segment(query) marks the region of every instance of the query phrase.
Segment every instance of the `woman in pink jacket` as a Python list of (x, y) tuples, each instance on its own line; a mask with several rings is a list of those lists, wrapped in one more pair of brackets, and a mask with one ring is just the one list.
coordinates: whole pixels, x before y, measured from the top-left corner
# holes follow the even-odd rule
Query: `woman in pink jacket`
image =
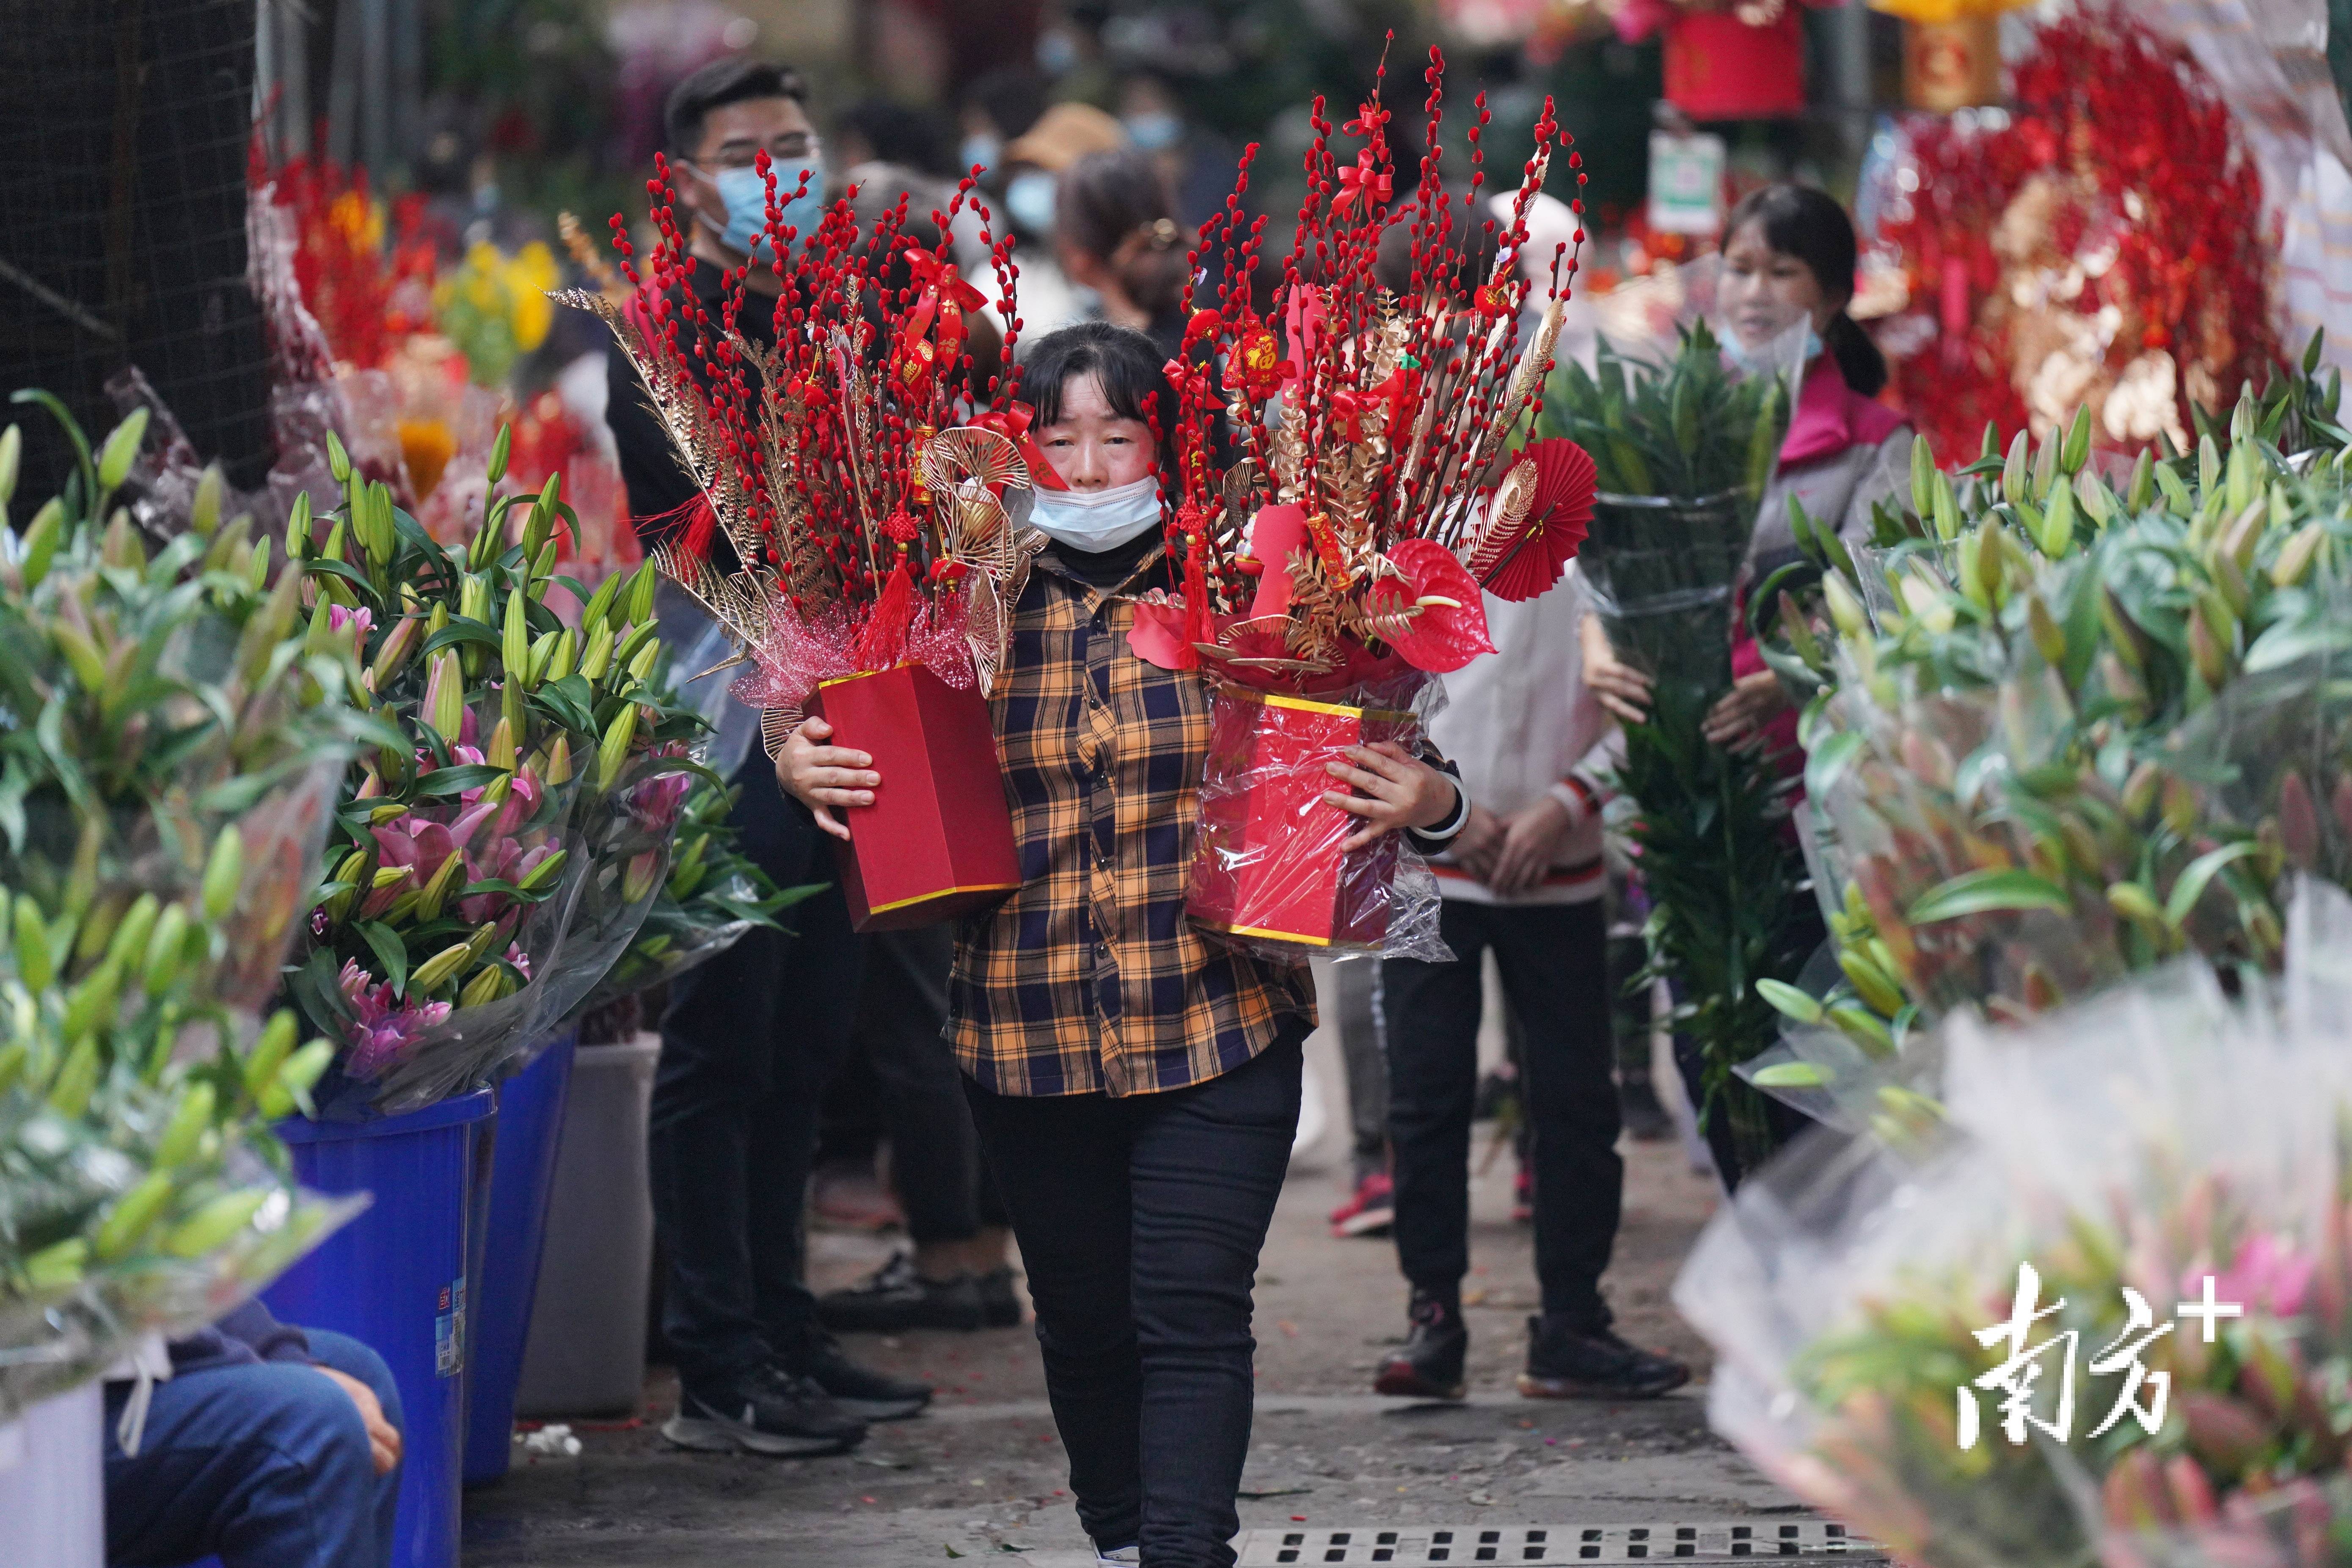
[[(1788, 519), (1792, 495), (1816, 522), (1834, 527), (1851, 548), (1869, 538), (1872, 507), (1906, 481), (1912, 434), (1900, 415), (1874, 400), (1888, 378), (1884, 358), (1847, 311), (1854, 289), (1857, 245), (1851, 221), (1835, 200), (1814, 189), (1781, 184), (1755, 192), (1736, 206), (1727, 220), (1717, 297), (1728, 354), (1759, 353), (1803, 320), (1811, 322), (1812, 345), (1776, 473), (1765, 489), (1748, 552), (1732, 649), (1734, 685), (1715, 705), (1704, 724), (1706, 740), (1723, 747), (1762, 743), (1787, 777), (1801, 775), (1804, 758), (1796, 738), (1797, 709), (1746, 629), (1745, 591), (1800, 556)], [(1651, 697), (1648, 677), (1613, 656), (1598, 617), (1587, 616), (1581, 627), (1585, 681), (1606, 709), (1627, 721), (1643, 721)], [(1709, 1138), (1727, 1185), (1738, 1177), (1718, 1118)], [(1681, 1061), (1688, 1047), (1678, 1041), (1677, 1057), (1687, 1087), (1696, 1083), (1696, 1065)], [(1820, 921), (1812, 899), (1806, 894), (1803, 917)]]

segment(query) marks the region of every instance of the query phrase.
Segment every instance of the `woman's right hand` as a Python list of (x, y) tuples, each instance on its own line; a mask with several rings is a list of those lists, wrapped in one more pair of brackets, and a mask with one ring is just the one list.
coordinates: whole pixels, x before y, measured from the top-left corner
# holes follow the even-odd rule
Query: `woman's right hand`
[(824, 719), (811, 716), (793, 731), (774, 762), (780, 787), (809, 807), (818, 826), (827, 834), (845, 841), (851, 837), (846, 826), (834, 816), (828, 807), (871, 805), (881, 777), (870, 770), (873, 759), (866, 752), (825, 744), (835, 731)]
[(1588, 614), (1579, 626), (1583, 680), (1604, 709), (1621, 720), (1632, 723), (1645, 722), (1652, 697), (1650, 678), (1636, 668), (1617, 659), (1599, 616)]

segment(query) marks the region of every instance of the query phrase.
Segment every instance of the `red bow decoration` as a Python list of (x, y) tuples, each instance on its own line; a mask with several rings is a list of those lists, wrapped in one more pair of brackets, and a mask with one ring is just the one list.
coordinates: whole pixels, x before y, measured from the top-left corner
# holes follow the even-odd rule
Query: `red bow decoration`
[(1163, 372), (1179, 396), (1196, 406), (1211, 405), (1216, 402), (1211, 384), (1205, 371), (1181, 357), (1171, 359), (1163, 367)]
[(989, 430), (1011, 441), (1027, 467), (1034, 488), (1062, 492), (1069, 488), (1027, 432), (1035, 416), (1033, 406), (1015, 400), (1003, 409), (991, 410), (971, 420), (972, 426)]
[(1390, 118), (1390, 113), (1375, 100), (1362, 102), (1356, 118), (1346, 122), (1341, 129), (1348, 135), (1369, 138), (1377, 135)]
[(1369, 205), (1385, 205), (1391, 198), (1394, 187), (1391, 172), (1376, 169), (1376, 157), (1372, 149), (1367, 148), (1359, 153), (1355, 164), (1339, 170), (1340, 191), (1332, 205), (1334, 212), (1343, 211), (1363, 197)]
[(967, 335), (965, 311), (983, 307), (985, 298), (939, 256), (928, 250), (909, 249), (903, 253), (920, 291), (917, 303), (908, 314), (899, 331), (895, 372), (908, 388), (919, 390), (941, 364), (953, 363), (962, 353)]

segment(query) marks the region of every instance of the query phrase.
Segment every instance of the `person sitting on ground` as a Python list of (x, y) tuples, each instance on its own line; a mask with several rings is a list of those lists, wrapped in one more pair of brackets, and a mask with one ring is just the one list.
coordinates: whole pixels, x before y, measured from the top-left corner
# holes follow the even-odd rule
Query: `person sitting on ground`
[(390, 1568), (403, 1440), (400, 1400), (385, 1363), (368, 1346), (341, 1334), (279, 1324), (260, 1303), (252, 1301), (201, 1332), (160, 1347), (169, 1355), (142, 1363), (147, 1377), (107, 1383), (104, 1465), (107, 1562), (121, 1565), (188, 1563), (216, 1556), (229, 1568)]

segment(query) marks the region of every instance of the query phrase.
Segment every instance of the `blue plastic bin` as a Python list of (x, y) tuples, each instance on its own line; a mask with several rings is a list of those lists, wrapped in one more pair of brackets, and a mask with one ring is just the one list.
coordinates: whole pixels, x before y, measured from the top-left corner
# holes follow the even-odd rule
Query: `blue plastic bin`
[(478, 1281), (471, 1310), (472, 1349), (467, 1375), (468, 1405), (463, 1472), (467, 1486), (499, 1480), (509, 1468), (516, 1396), (534, 1300), (558, 1152), (578, 1037), (576, 1027), (549, 1043), (527, 1067), (497, 1086), (498, 1108), (487, 1207), (474, 1278)]
[(263, 1293), (270, 1310), (283, 1322), (336, 1330), (365, 1342), (385, 1358), (402, 1397), (405, 1426), (394, 1568), (454, 1568), (458, 1561), (467, 1316), (468, 1218), (472, 1211), (477, 1133), (495, 1112), (492, 1092), (479, 1089), (404, 1115), (354, 1122), (289, 1121), (278, 1125), (302, 1184), (326, 1194), (372, 1193), (375, 1202)]

